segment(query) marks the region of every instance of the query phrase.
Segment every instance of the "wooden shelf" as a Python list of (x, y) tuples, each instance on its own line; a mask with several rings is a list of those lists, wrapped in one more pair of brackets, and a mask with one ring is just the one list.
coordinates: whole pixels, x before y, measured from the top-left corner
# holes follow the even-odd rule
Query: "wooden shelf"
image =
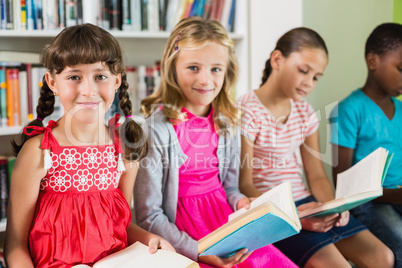
[(21, 132), (23, 128), (22, 126), (19, 126), (15, 127), (0, 127), (0, 136), (15, 135), (21, 133)]
[[(24, 38), (51, 38), (56, 36), (61, 30), (61, 29), (57, 30), (33, 30), (29, 31), (5, 30), (0, 30), (0, 37)], [(170, 36), (170, 32), (163, 31), (159, 32), (141, 31), (133, 32), (135, 31), (125, 31), (111, 30), (110, 33), (117, 38), (128, 38), (151, 39), (166, 39)], [(230, 33), (230, 36), (234, 41), (243, 39), (243, 35), (236, 33)]]

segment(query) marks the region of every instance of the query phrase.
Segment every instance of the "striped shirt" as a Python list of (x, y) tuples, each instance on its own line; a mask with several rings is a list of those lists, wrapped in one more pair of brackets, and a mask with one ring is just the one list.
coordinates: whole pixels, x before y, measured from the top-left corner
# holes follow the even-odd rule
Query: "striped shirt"
[(275, 118), (265, 106), (260, 101), (254, 91), (252, 91), (238, 98), (243, 112), (242, 121), (242, 134), (254, 143), (254, 152), (252, 161), (253, 173), (253, 180), (255, 187), (263, 193), (285, 181), (290, 181), (292, 185), (293, 199), (297, 201), (311, 195), (303, 181), (303, 166), (300, 155), (300, 147), (308, 136), (317, 131), (319, 122), (317, 117), (311, 105), (305, 100), (296, 101), (290, 100), (291, 104), (291, 111), (285, 123), (282, 122), (281, 118)]

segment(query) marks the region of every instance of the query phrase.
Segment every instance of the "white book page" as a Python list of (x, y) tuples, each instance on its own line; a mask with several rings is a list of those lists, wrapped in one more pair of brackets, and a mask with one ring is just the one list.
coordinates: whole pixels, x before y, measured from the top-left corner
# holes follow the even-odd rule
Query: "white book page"
[(338, 174), (337, 178), (336, 199), (353, 195), (368, 191), (378, 190), (381, 189), (381, 179), (386, 159), (387, 151), (383, 148), (379, 148), (373, 152), (369, 155), (344, 172)]
[[(250, 210), (268, 201), (272, 202), (279, 208), (291, 219), (296, 223), (296, 216), (295, 212), (293, 208), (293, 201), (290, 182), (285, 182), (281, 184), (266, 192), (253, 201), (251, 203)], [(244, 213), (249, 211), (243, 208), (229, 215), (229, 222)]]
[[(159, 249), (156, 253), (152, 254), (149, 253), (149, 248), (141, 243), (137, 242), (122, 250), (108, 256), (100, 260), (94, 264), (93, 268), (122, 268), (141, 267), (154, 268), (158, 267), (175, 268), (198, 267), (198, 265), (194, 265), (194, 262), (190, 259), (179, 254), (174, 252)], [(82, 264), (71, 267), (74, 268), (80, 268), (89, 267), (89, 266)]]

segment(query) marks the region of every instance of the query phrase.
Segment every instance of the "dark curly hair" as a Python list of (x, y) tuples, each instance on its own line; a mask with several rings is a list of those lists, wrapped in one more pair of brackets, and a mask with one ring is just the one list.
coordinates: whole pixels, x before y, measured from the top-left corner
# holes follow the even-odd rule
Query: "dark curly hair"
[(398, 47), (402, 45), (402, 24), (396, 23), (383, 23), (376, 27), (369, 36), (366, 42), (365, 49), (365, 57), (369, 53), (373, 53), (379, 55), (381, 55), (394, 50), (398, 48)]

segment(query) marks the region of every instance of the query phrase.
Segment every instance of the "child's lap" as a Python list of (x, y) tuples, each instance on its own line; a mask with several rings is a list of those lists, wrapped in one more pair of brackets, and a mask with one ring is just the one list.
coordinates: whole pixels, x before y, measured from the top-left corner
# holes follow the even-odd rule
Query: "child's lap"
[[(335, 227), (324, 233), (318, 232), (314, 232), (303, 230), (298, 234), (277, 242), (274, 245), (299, 266), (303, 267), (312, 255), (325, 246), (332, 244), (340, 240), (351, 236), (366, 229), (361, 223), (352, 216), (350, 216), (349, 222), (346, 226), (340, 227)], [(295, 203), (298, 205), (309, 202), (314, 200), (311, 196)]]
[[(263, 268), (267, 267), (274, 268), (276, 267), (281, 268), (296, 268), (297, 266), (291, 261), (279, 250), (275, 246), (271, 245), (268, 245), (264, 247), (254, 251), (251, 254), (244, 262), (232, 267), (239, 268)], [(200, 268), (211, 268), (214, 267), (206, 264), (200, 263)]]

